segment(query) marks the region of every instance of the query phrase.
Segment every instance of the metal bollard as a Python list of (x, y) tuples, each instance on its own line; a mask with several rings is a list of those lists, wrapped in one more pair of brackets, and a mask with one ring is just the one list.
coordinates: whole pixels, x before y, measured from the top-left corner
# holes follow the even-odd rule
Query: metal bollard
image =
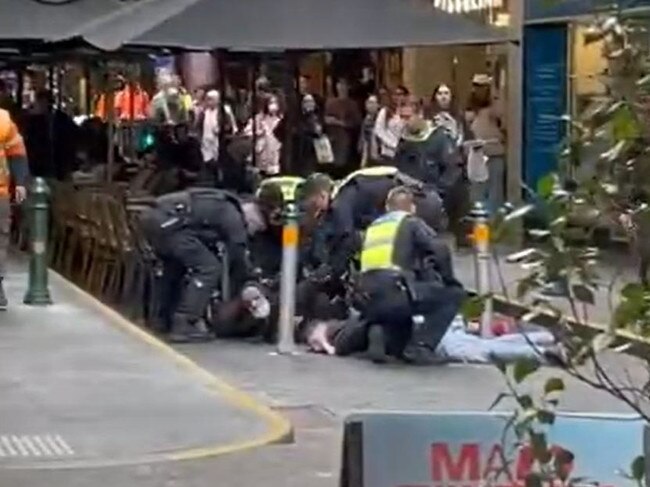
[(482, 203), (476, 202), (471, 213), (473, 220), (473, 239), (475, 247), (476, 282), (477, 292), (479, 296), (484, 297), (484, 307), (481, 319), (481, 336), (487, 338), (492, 336), (492, 328), (493, 304), (491, 295), (492, 291), (490, 242), (489, 213), (486, 208)]
[(44, 179), (37, 176), (34, 180), (29, 193), (27, 205), (29, 214), (30, 224), (29, 236), (31, 245), (31, 253), (30, 257), (28, 289), (23, 302), (30, 305), (48, 305), (52, 303), (48, 287), (48, 275), (47, 252), (49, 205), (50, 191)]
[(296, 349), (294, 338), (295, 302), (298, 260), (298, 245), (299, 231), (297, 207), (294, 202), (289, 202), (285, 209), (285, 223), (283, 229), (283, 249), (280, 290), (280, 302), (277, 350), (279, 354), (294, 354)]

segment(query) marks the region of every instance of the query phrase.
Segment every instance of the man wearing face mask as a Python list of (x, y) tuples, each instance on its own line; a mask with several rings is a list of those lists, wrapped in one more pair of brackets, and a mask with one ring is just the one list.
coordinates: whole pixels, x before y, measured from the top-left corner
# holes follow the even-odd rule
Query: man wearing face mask
[[(229, 266), (229, 279), (231, 291), (238, 294), (247, 278), (249, 267), (246, 255), (247, 245), (250, 238), (267, 229), (278, 217), (278, 198), (281, 205), (281, 196), (273, 189), (265, 191), (254, 200), (242, 203), (235, 195), (222, 190), (207, 188), (191, 188), (185, 191), (165, 195), (158, 198), (154, 207), (142, 214), (141, 223), (145, 236), (164, 265), (164, 272), (158, 301), (167, 307), (161, 312), (161, 329), (171, 328), (169, 339), (173, 342), (204, 341), (210, 337), (202, 320), (208, 304), (221, 279), (224, 259), (215, 252), (223, 244)], [(175, 288), (187, 278), (187, 282), (181, 294), (179, 304), (174, 305)]]

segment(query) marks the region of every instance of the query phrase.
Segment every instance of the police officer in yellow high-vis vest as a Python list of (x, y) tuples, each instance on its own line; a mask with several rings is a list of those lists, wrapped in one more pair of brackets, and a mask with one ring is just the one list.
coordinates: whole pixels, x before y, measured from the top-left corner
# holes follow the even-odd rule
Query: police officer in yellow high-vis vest
[(425, 222), (415, 215), (415, 197), (412, 191), (405, 187), (397, 187), (390, 191), (386, 205), (387, 213), (375, 220), (368, 228), (364, 237), (361, 255), (361, 273), (357, 285), (357, 295), (362, 297), (357, 304), (368, 327), (368, 349), (370, 357), (377, 362), (384, 361), (387, 353), (413, 363), (424, 364), (436, 362), (435, 350), (458, 310), (464, 296), (463, 286), (455, 279), (451, 262), (451, 254), (447, 246)]
[(359, 233), (364, 231), (368, 225), (385, 211), (384, 205), (389, 191), (398, 186), (404, 185), (412, 188), (417, 195), (418, 213), (421, 206), (426, 212), (426, 222), (436, 230), (442, 230), (446, 224), (446, 218), (441, 198), (434, 191), (426, 192), (420, 182), (405, 175), (392, 166), (375, 166), (377, 167), (364, 168), (352, 173), (340, 183), (333, 192), (333, 198), (330, 213), (331, 224), (333, 233), (330, 243), (331, 264), (336, 274), (341, 274), (348, 269), (351, 260), (360, 247)]

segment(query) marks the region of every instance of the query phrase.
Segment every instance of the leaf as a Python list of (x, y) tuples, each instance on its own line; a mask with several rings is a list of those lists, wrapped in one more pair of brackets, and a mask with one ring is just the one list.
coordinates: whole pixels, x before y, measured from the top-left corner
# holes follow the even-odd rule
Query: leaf
[(629, 300), (637, 301), (638, 300), (643, 300), (645, 292), (643, 285), (635, 283), (630, 283), (625, 286), (621, 291), (621, 296)]
[(517, 401), (520, 406), (524, 409), (532, 409), (533, 407), (533, 401), (530, 395), (522, 395), (517, 397)]
[(485, 297), (479, 296), (473, 296), (466, 299), (463, 303), (461, 307), (460, 314), (468, 321), (474, 321), (482, 315), (485, 305)]
[(576, 284), (572, 286), (572, 290), (573, 294), (578, 301), (592, 305), (596, 304), (595, 303), (595, 297), (594, 293), (590, 288), (583, 284)]
[(544, 387), (544, 393), (547, 395), (556, 392), (565, 391), (565, 386), (564, 381), (558, 377), (554, 377), (547, 380)]
[(558, 181), (558, 176), (554, 173), (550, 173), (540, 179), (537, 184), (537, 193), (541, 198), (546, 199), (551, 196), (556, 186)]
[(539, 255), (539, 251), (535, 248), (529, 248), (513, 253), (509, 254), (506, 258), (506, 263), (517, 263), (528, 259), (532, 257), (536, 257)]
[(555, 421), (556, 416), (554, 412), (546, 410), (539, 410), (537, 413), (537, 419), (540, 423), (549, 425), (553, 425)]
[(632, 462), (630, 467), (630, 471), (633, 479), (639, 482), (641, 482), (645, 476), (645, 456), (641, 455), (635, 458)]
[(533, 373), (538, 370), (539, 366), (538, 362), (528, 359), (523, 359), (515, 362), (513, 370), (513, 377), (516, 383), (520, 383)]
[(532, 237), (536, 239), (540, 239), (548, 236), (552, 233), (548, 230), (542, 229), (530, 229), (532, 230), (528, 230), (528, 234)]
[(515, 220), (521, 218), (530, 212), (535, 209), (535, 205), (529, 204), (518, 208), (513, 211), (504, 217), (504, 222), (510, 222)]

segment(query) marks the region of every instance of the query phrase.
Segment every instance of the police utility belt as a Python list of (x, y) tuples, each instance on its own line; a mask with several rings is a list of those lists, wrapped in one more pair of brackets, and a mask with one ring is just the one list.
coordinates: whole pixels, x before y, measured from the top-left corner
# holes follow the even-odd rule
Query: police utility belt
[(226, 191), (198, 188), (162, 196), (157, 201), (157, 207), (169, 216), (160, 226), (164, 230), (173, 231), (189, 227), (194, 227), (199, 229), (212, 227), (220, 217), (219, 212), (219, 204), (229, 202), (243, 215), (241, 203), (237, 196)]

